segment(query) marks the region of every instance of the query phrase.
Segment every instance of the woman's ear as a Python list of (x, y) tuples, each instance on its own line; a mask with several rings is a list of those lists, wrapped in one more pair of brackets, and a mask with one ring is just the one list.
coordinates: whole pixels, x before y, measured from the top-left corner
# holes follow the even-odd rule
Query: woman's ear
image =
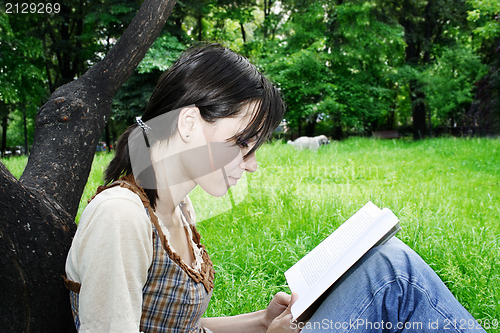
[(191, 142), (195, 133), (200, 125), (200, 113), (198, 108), (194, 106), (190, 106), (182, 109), (179, 114), (177, 127), (181, 138), (184, 142)]

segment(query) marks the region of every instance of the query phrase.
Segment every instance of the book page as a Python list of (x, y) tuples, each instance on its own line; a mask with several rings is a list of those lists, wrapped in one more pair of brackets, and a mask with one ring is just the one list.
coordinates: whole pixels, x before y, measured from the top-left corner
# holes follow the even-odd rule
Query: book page
[(369, 201), (363, 208), (356, 213), (338, 228), (328, 237), (309, 253), (288, 270), (284, 273), (291, 291), (300, 294), (304, 293), (320, 279), (329, 269), (359, 238), (370, 226), (374, 222), (381, 211), (378, 207)]
[[(394, 235), (399, 229), (399, 220), (389, 209), (385, 208), (381, 211), (375, 206), (378, 211), (372, 210), (371, 214), (365, 211), (354, 219), (349, 219), (331, 235), (331, 239), (336, 240), (339, 234), (349, 236), (340, 239), (341, 243), (342, 253), (334, 260), (323, 261), (322, 267), (322, 272), (313, 278), (317, 282), (310, 286), (305, 280), (304, 271), (308, 266), (304, 265), (304, 262), (312, 263), (309, 257), (299, 265), (300, 261), (291, 268), (298, 267), (292, 275), (288, 270), (285, 274), (291, 290), (299, 294), (299, 298), (292, 306), (292, 314), (295, 319), (304, 320), (308, 315), (310, 306), (341, 276), (372, 247), (376, 244)], [(330, 241), (330, 237), (319, 245), (321, 245), (322, 254), (328, 253), (328, 246), (337, 246), (334, 241)], [(320, 260), (319, 253), (313, 250), (310, 254), (313, 256), (318, 256), (317, 260)], [(328, 267), (325, 262), (333, 262)], [(350, 223), (358, 225), (355, 227), (351, 226)], [(294, 288), (289, 282), (295, 283)], [(375, 218), (370, 218), (370, 216), (375, 216)]]

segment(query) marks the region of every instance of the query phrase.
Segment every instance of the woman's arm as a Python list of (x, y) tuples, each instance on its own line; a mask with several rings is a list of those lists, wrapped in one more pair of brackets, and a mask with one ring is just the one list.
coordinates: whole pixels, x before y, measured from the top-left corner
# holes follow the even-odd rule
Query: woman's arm
[(232, 333), (236, 332), (241, 333), (263, 333), (294, 332), (290, 324), (291, 318), (290, 308), (296, 299), (295, 293), (293, 297), (283, 292), (278, 292), (273, 298), (269, 304), (267, 309), (245, 314), (228, 317), (222, 317), (202, 318), (202, 326), (206, 327), (216, 333)]
[(139, 326), (142, 310), (142, 289), (147, 278), (147, 272), (152, 259), (152, 249), (151, 240), (152, 228), (139, 198), (127, 189), (113, 188), (100, 193), (91, 203), (83, 215), (68, 258), (67, 267), (68, 277), (82, 283), (79, 299), (79, 314), (82, 331), (95, 332), (139, 332)]
[(269, 324), (266, 320), (266, 315), (265, 317), (266, 310), (261, 310), (255, 312), (233, 316), (227, 317), (220, 317), (202, 318), (201, 322), (203, 327), (209, 328), (211, 330), (215, 333), (232, 333), (236, 332), (241, 333), (265, 333)]

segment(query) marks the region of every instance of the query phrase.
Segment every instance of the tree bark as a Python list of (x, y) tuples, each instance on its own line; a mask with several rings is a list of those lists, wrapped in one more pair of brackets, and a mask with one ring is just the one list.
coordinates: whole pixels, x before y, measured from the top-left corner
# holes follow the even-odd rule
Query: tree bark
[[(430, 38), (431, 31), (431, 27), (424, 25), (414, 18), (423, 16), (427, 19), (430, 14), (430, 2), (427, 2), (425, 8), (420, 8), (410, 1), (403, 1), (402, 6), (404, 9), (399, 15), (399, 22), (404, 29), (405, 40), (406, 44), (405, 53), (405, 62), (412, 67), (417, 67), (423, 63), (430, 54), (426, 40)], [(427, 133), (426, 121), (427, 109), (425, 102), (426, 97), (419, 82), (415, 78), (411, 78), (409, 84), (409, 93), (412, 104), (412, 124), (413, 138), (416, 140), (423, 138)], [(419, 37), (424, 34), (424, 41)]]
[(65, 260), (76, 226), (73, 221), (88, 176), (98, 140), (109, 116), (113, 96), (134, 70), (162, 29), (175, 4), (176, 0), (145, 0), (140, 9), (124, 34), (103, 60), (91, 68), (79, 79), (62, 86), (54, 92), (48, 102), (40, 108), (36, 121), (34, 143), (28, 163), (19, 182), (0, 164), (0, 257), (2, 268), (0, 272), (0, 327), (2, 332), (69, 332), (74, 331), (67, 292), (64, 288), (61, 277), (64, 273)]
[(426, 119), (427, 109), (425, 103), (425, 94), (420, 86), (416, 80), (411, 80), (409, 85), (410, 89), (410, 98), (412, 102), (412, 108), (413, 130), (413, 140), (419, 140), (423, 138), (427, 135)]
[(1, 122), (2, 136), (0, 146), (0, 156), (4, 156), (6, 149), (6, 142), (7, 138), (6, 136), (8, 121), (8, 117), (9, 113), (7, 109), (7, 105), (2, 101), (0, 101), (0, 108)]
[(27, 118), (26, 114), (28, 105), (24, 105), (22, 106), (23, 120), (23, 125), (24, 143), (24, 152), (21, 153), (27, 155), (28, 153), (28, 142), (27, 123)]
[(61, 277), (64, 272), (65, 257), (71, 243), (71, 235), (77, 230), (73, 220), (58, 204), (49, 200), (44, 195), (22, 185), (0, 163), (0, 260), (2, 268), (0, 274), (0, 327), (3, 332), (70, 332), (74, 330), (69, 302), (68, 292), (63, 289)]
[(198, 29), (197, 37), (200, 42), (203, 40), (203, 30), (202, 21), (203, 17), (200, 9), (200, 13), (197, 14), (197, 31)]
[(240, 27), (243, 41), (244, 45), (246, 45), (246, 34), (245, 30), (244, 25), (241, 21), (240, 23)]

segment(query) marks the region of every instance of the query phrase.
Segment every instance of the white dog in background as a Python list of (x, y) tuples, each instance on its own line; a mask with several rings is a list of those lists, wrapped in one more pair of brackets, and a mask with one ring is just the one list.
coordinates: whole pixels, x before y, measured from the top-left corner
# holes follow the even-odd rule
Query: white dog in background
[(320, 136), (312, 137), (308, 137), (304, 136), (300, 137), (293, 141), (288, 141), (287, 144), (289, 144), (293, 146), (299, 150), (306, 149), (316, 150), (322, 145), (327, 144), (330, 142), (328, 138), (324, 135), (318, 135)]

